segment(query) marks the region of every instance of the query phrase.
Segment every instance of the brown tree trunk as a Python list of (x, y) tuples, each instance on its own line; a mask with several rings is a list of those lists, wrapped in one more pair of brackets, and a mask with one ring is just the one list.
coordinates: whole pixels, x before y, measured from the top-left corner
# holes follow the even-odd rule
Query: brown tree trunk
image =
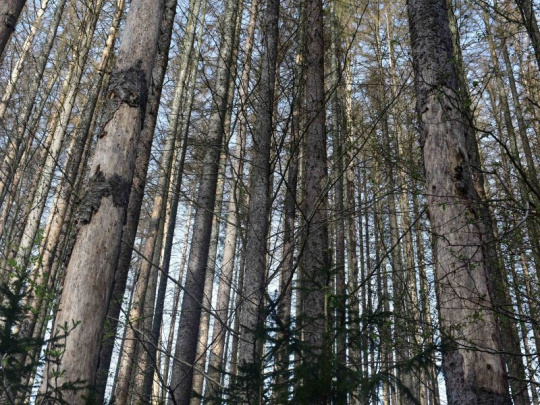
[(238, 381), (241, 388), (240, 394), (244, 402), (251, 404), (260, 404), (263, 385), (262, 373), (263, 367), (261, 356), (263, 339), (260, 339), (261, 332), (265, 327), (266, 315), (264, 309), (265, 302), (268, 217), (270, 206), (270, 149), (273, 130), (274, 94), (276, 79), (279, 10), (280, 6), (279, 0), (267, 0), (264, 6), (262, 29), (263, 34), (262, 39), (263, 48), (261, 74), (257, 111), (257, 124), (253, 136), (253, 146), (251, 152), (250, 184), (246, 254), (246, 268), (240, 306), (240, 333), (242, 337), (239, 344), (238, 362), (240, 370)]
[(158, 41), (158, 51), (152, 74), (152, 84), (146, 109), (144, 123), (139, 140), (133, 178), (133, 184), (129, 199), (126, 222), (123, 226), (122, 235), (122, 242), (117, 266), (115, 272), (113, 291), (107, 314), (107, 329), (104, 334), (100, 351), (100, 356), (96, 384), (97, 392), (97, 402), (103, 402), (105, 393), (106, 383), (111, 362), (117, 328), (131, 262), (131, 257), (137, 230), (146, 180), (146, 175), (160, 102), (163, 83), (169, 60), (168, 56), (176, 12), (177, 0), (166, 0)]
[(305, 318), (302, 323), (304, 344), (306, 348), (303, 355), (304, 386), (297, 390), (300, 400), (313, 404), (321, 404), (330, 402), (331, 388), (328, 339), (326, 335), (327, 291), (329, 280), (329, 251), (327, 216), (327, 193), (328, 181), (326, 155), (324, 68), (324, 45), (322, 0), (308, 0), (305, 4), (306, 27), (305, 102), (305, 120), (307, 127), (305, 131), (305, 170), (304, 185), (305, 189), (304, 202), (305, 222), (303, 230), (305, 241), (301, 267), (301, 316)]
[[(61, 344), (62, 357), (58, 359), (49, 358), (45, 368), (41, 391), (46, 392), (53, 386), (71, 381), (77, 381), (93, 386), (95, 382), (104, 323), (114, 281), (114, 274), (120, 249), (122, 227), (125, 219), (134, 168), (136, 147), (142, 127), (159, 35), (160, 23), (164, 7), (164, 0), (133, 0), (131, 5), (116, 64), (110, 79), (105, 127), (98, 141), (91, 170), (91, 177), (78, 211), (79, 228), (67, 267), (63, 290), (54, 326), (54, 335), (65, 336), (52, 345)], [(86, 389), (79, 391), (69, 390), (63, 393), (63, 399), (75, 405), (84, 403), (82, 396), (90, 392)], [(54, 372), (59, 370), (63, 372), (60, 377)]]

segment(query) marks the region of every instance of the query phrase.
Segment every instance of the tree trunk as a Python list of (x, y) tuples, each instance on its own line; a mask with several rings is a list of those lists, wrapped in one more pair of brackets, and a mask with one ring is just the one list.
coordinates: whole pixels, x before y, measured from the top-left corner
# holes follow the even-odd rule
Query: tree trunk
[(503, 361), (498, 352), (498, 333), (488, 288), (487, 276), (494, 270), (489, 268), (491, 263), (483, 250), (492, 237), (488, 233), (480, 213), (480, 199), (475, 188), (471, 156), (475, 151), (468, 151), (467, 134), (467, 117), (456, 103), (460, 100), (457, 74), (453, 62), (452, 42), (445, 0), (431, 1), (415, 0), (408, 3), (408, 9), (417, 100), (417, 110), (422, 119), (422, 142), (428, 195), (428, 205), (434, 239), (434, 256), (442, 330), (444, 339), (443, 356), (443, 365), (449, 404), (477, 403), (511, 404)]
[[(165, 0), (132, 0), (115, 68), (111, 74), (104, 130), (99, 137), (91, 170), (91, 177), (78, 211), (79, 228), (67, 267), (63, 290), (54, 326), (54, 335), (66, 336), (56, 342), (53, 347), (61, 343), (62, 356), (57, 365), (50, 357), (45, 368), (41, 392), (46, 392), (50, 387), (70, 381), (77, 381), (94, 386), (105, 319), (114, 281), (114, 274), (120, 249), (122, 227), (125, 219), (134, 168), (136, 147), (140, 134), (147, 102), (153, 64), (156, 55), (160, 24)], [(86, 389), (80, 391), (69, 390), (63, 393), (63, 399), (73, 404), (84, 404), (82, 396), (90, 392)], [(60, 377), (53, 372), (58, 369), (64, 372)]]
[(10, 37), (14, 31), (18, 20), (22, 10), (27, 0), (4, 0), (0, 5), (0, 63), (3, 58), (3, 54)]
[(185, 288), (186, 292), (182, 304), (182, 316), (178, 328), (178, 335), (172, 372), (170, 388), (172, 397), (168, 400), (170, 405), (176, 404), (189, 405), (194, 365), (200, 323), (201, 305), (206, 274), (214, 205), (215, 205), (220, 153), (221, 153), (228, 100), (230, 69), (232, 62), (238, 4), (238, 0), (228, 0), (224, 17), (225, 30), (220, 46), (216, 75), (216, 82), (209, 128), (209, 133), (205, 143), (206, 150), (203, 160), (203, 171), (197, 199), (197, 210), (195, 216), (194, 229), (190, 252)]
[(305, 222), (303, 231), (305, 240), (301, 269), (301, 316), (305, 318), (302, 323), (305, 349), (303, 356), (303, 368), (304, 386), (296, 390), (300, 400), (313, 404), (321, 404), (330, 402), (331, 388), (328, 339), (326, 333), (327, 292), (330, 270), (327, 216), (327, 193), (328, 181), (326, 159), (325, 107), (324, 74), (324, 45), (322, 0), (308, 0), (305, 4), (306, 28), (305, 101), (306, 121), (305, 140), (305, 172), (304, 183), (305, 191), (304, 202)]
[(524, 24), (531, 41), (538, 66), (537, 66), (540, 70), (540, 32), (534, 8), (534, 2), (530, 0), (515, 0), (523, 20), (523, 24)]
[(274, 94), (276, 79), (279, 10), (280, 6), (279, 0), (267, 0), (263, 14), (262, 39), (263, 45), (261, 79), (259, 86), (257, 125), (254, 132), (251, 156), (250, 183), (246, 255), (246, 268), (240, 306), (240, 333), (242, 337), (239, 343), (238, 361), (240, 372), (238, 381), (241, 387), (240, 395), (245, 403), (258, 404), (262, 403), (262, 395), (263, 381), (262, 376), (263, 366), (261, 357), (263, 340), (260, 336), (265, 327), (266, 315), (264, 309), (266, 285), (266, 269), (268, 217), (270, 206), (270, 149), (273, 130)]
[(169, 60), (169, 52), (176, 13), (177, 0), (166, 0), (163, 15), (158, 42), (158, 51), (152, 75), (152, 85), (150, 89), (148, 102), (146, 109), (144, 123), (138, 145), (133, 178), (133, 184), (129, 199), (126, 222), (123, 226), (122, 235), (122, 242), (117, 266), (115, 272), (113, 291), (107, 314), (107, 328), (104, 334), (101, 348), (96, 385), (98, 391), (97, 402), (103, 402), (105, 394), (106, 383), (111, 362), (118, 322), (130, 267), (132, 251), (134, 246), (146, 181), (146, 175), (157, 118), (163, 84)]
[[(7, 191), (11, 184), (15, 171), (19, 164), (21, 155), (20, 150), (26, 150), (26, 143), (31, 143), (31, 139), (26, 139), (25, 134), (36, 99), (39, 93), (40, 86), (54, 42), (64, 9), (67, 0), (60, 0), (56, 7), (55, 12), (49, 24), (49, 30), (39, 56), (37, 57), (34, 76), (29, 80), (33, 81), (29, 92), (26, 96), (21, 108), (18, 112), (19, 119), (15, 134), (15, 139), (10, 141), (8, 145), (8, 150), (2, 160), (0, 171), (3, 175), (3, 179), (0, 183), (0, 208), (4, 200)], [(6, 204), (4, 215), (9, 208)], [(0, 224), (1, 229), (4, 224)], [(45, 94), (49, 94), (46, 90)]]

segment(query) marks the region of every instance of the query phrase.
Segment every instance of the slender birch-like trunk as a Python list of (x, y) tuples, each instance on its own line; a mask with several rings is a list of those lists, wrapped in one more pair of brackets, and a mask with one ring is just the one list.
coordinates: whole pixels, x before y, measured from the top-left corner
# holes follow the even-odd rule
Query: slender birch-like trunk
[(19, 268), (23, 269), (27, 267), (29, 257), (40, 223), (55, 172), (62, 149), (67, 128), (69, 123), (84, 70), (92, 42), (93, 36), (100, 13), (105, 0), (97, 0), (89, 6), (88, 12), (83, 22), (83, 30), (80, 34), (74, 50), (75, 59), (72, 64), (68, 78), (63, 89), (64, 95), (62, 103), (59, 107), (60, 113), (53, 121), (51, 130), (52, 136), (51, 144), (48, 148), (43, 168), (36, 185), (32, 202), (32, 208), (27, 219), (19, 246), (16, 261)]
[[(15, 133), (14, 140), (10, 140), (8, 144), (8, 149), (2, 159), (0, 171), (4, 177), (0, 183), (0, 208), (12, 182), (15, 171), (21, 160), (22, 154), (20, 150), (26, 150), (26, 145), (32, 142), (25, 136), (26, 130), (30, 120), (41, 85), (44, 75), (49, 57), (56, 38), (58, 29), (64, 9), (67, 0), (58, 0), (54, 14), (49, 24), (49, 29), (42, 48), (39, 55), (36, 59), (35, 72), (30, 79), (32, 82), (29, 93), (25, 95), (25, 99), (21, 108), (18, 113), (18, 122), (17, 127), (13, 132)], [(5, 205), (3, 215), (6, 215), (9, 205)], [(16, 190), (16, 186), (11, 188)], [(0, 224), (0, 229), (3, 225), (4, 224)], [(45, 94), (49, 94), (46, 90)]]

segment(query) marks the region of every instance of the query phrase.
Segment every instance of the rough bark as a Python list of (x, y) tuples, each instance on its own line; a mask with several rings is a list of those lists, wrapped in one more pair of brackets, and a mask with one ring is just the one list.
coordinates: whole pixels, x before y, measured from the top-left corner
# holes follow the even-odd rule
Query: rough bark
[[(97, 143), (89, 182), (78, 210), (78, 220), (79, 228), (67, 267), (65, 280), (53, 331), (56, 336), (68, 335), (53, 345), (63, 353), (57, 365), (52, 358), (46, 364), (41, 392), (46, 392), (51, 385), (61, 385), (69, 381), (78, 381), (92, 386), (95, 382), (105, 319), (114, 281), (114, 274), (120, 249), (122, 228), (125, 221), (134, 168), (135, 154), (147, 103), (149, 87), (158, 42), (160, 22), (164, 8), (164, 0), (134, 0), (131, 4), (116, 64), (110, 79), (105, 125)], [(73, 404), (81, 404), (85, 401), (82, 396), (90, 392), (85, 389), (81, 391), (67, 390), (63, 399)], [(56, 369), (64, 373), (59, 377), (52, 374)]]
[(133, 184), (129, 199), (126, 222), (123, 226), (122, 235), (122, 242), (117, 266), (115, 272), (114, 287), (107, 314), (107, 323), (108, 327), (104, 334), (100, 354), (99, 367), (96, 384), (98, 390), (97, 401), (102, 402), (104, 398), (107, 379), (113, 352), (115, 332), (117, 328), (131, 262), (131, 256), (134, 245), (146, 180), (146, 175), (161, 96), (162, 88), (169, 59), (168, 55), (170, 47), (176, 12), (177, 0), (166, 0), (158, 41), (158, 51), (152, 74), (152, 85), (150, 89), (144, 124), (139, 141), (135, 163), (135, 170), (133, 178)]
[(12, 34), (15, 30), (15, 28), (22, 10), (27, 0), (4, 0), (0, 5), (0, 62), (3, 58), (3, 54), (6, 46)]
[(408, 3), (409, 21), (417, 101), (417, 110), (421, 117), (422, 131), (421, 137), (428, 194), (428, 206), (433, 234), (434, 256), (442, 331), (445, 345), (443, 349), (443, 364), (449, 404), (475, 403), (480, 404), (511, 404), (503, 361), (498, 352), (498, 333), (486, 276), (491, 273), (489, 260), (484, 249), (492, 237), (488, 233), (479, 212), (479, 196), (474, 185), (471, 155), (475, 152), (468, 150), (467, 135), (467, 116), (460, 107), (459, 86), (453, 59), (452, 42), (445, 0), (432, 1), (416, 0)]
[(329, 251), (327, 219), (327, 195), (328, 179), (326, 161), (325, 104), (324, 77), (324, 46), (322, 1), (318, 0), (310, 0), (305, 3), (306, 28), (305, 101), (305, 118), (306, 126), (305, 133), (304, 222), (303, 231), (305, 240), (301, 267), (301, 310), (303, 338), (305, 349), (303, 355), (304, 387), (298, 389), (297, 393), (303, 402), (315, 404), (330, 402), (331, 388), (328, 339), (326, 335), (327, 295), (329, 280)]

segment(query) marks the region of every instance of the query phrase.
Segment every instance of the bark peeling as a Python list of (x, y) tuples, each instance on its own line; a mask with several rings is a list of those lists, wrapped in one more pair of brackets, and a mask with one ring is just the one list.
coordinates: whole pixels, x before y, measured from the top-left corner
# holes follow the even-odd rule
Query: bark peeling
[(82, 199), (80, 204), (78, 217), (80, 225), (89, 223), (94, 213), (98, 211), (100, 207), (102, 199), (106, 197), (112, 196), (114, 206), (127, 208), (130, 191), (130, 184), (127, 180), (116, 174), (107, 179), (98, 166), (95, 174), (90, 178), (87, 191)]
[[(142, 61), (138, 60), (132, 67), (112, 72), (109, 83), (107, 102), (104, 108), (104, 114), (105, 118), (103, 128), (109, 122), (122, 103), (126, 103), (133, 108), (143, 108), (142, 114), (144, 117), (144, 112), (148, 97), (148, 90), (146, 74), (142, 68)], [(104, 132), (100, 135), (100, 139), (108, 134)]]

